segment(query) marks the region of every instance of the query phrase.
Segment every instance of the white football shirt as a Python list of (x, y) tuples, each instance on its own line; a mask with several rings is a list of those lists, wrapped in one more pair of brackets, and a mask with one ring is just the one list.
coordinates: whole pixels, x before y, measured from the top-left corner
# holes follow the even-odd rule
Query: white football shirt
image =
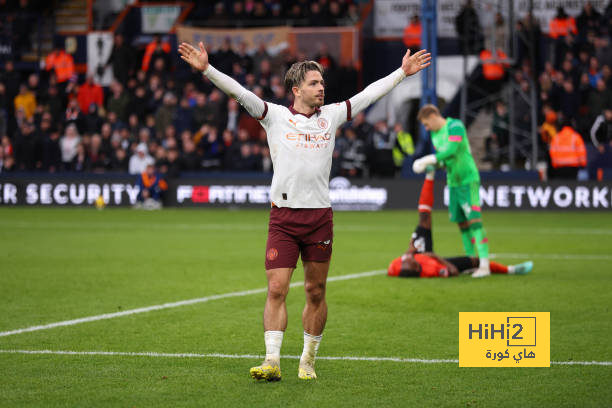
[(267, 107), (260, 122), (266, 131), (274, 171), (270, 195), (272, 203), (279, 207), (302, 208), (326, 208), (331, 206), (329, 195), (329, 179), (335, 142), (336, 129), (350, 119), (350, 101), (323, 106), (309, 116), (297, 112), (292, 108), (266, 102)]

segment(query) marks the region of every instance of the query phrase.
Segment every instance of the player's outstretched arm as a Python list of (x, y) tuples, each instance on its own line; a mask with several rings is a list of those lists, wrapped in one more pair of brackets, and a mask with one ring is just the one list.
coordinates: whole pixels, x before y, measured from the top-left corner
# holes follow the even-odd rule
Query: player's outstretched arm
[(181, 57), (186, 62), (193, 68), (202, 72), (212, 83), (229, 96), (233, 98), (245, 108), (250, 115), (261, 120), (266, 109), (266, 103), (253, 93), (243, 87), (236, 81), (232, 78), (215, 69), (209, 62), (207, 53), (203, 43), (199, 41), (198, 50), (190, 44), (184, 42), (179, 45), (178, 51)]
[(401, 67), (387, 76), (371, 84), (361, 92), (350, 98), (351, 110), (351, 114), (355, 115), (363, 110), (389, 92), (407, 76), (413, 75), (419, 72), (429, 66), (431, 62), (431, 54), (425, 50), (421, 50), (413, 54), (408, 49), (402, 60)]

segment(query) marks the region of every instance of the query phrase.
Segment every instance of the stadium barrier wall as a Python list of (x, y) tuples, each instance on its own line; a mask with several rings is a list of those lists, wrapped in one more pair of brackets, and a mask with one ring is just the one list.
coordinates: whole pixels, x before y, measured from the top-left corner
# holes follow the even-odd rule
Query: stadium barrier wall
[[(97, 197), (102, 196), (107, 206), (130, 206), (136, 202), (138, 188), (134, 177), (97, 175), (85, 176), (20, 176), (6, 175), (0, 177), (0, 206), (93, 206)], [(481, 187), (482, 208), (505, 210), (583, 210), (608, 211), (612, 208), (612, 182), (542, 182), (527, 180), (485, 180)], [(203, 208), (227, 207), (240, 208), (269, 208), (270, 178), (189, 177), (171, 180), (164, 198), (164, 205), (170, 207)], [(330, 196), (335, 210), (373, 211), (385, 209), (416, 209), (423, 178), (351, 180), (341, 177), (330, 180)], [(445, 209), (448, 204), (448, 190), (439, 176), (435, 187), (435, 209)]]

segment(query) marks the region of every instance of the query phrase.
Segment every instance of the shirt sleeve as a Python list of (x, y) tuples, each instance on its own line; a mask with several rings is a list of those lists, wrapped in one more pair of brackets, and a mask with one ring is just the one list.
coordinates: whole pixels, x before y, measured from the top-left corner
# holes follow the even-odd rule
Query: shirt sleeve
[(240, 85), (237, 81), (225, 74), (219, 71), (209, 64), (208, 68), (204, 72), (204, 74), (212, 83), (229, 96), (233, 98), (246, 109), (249, 114), (258, 120), (263, 120), (267, 113), (268, 108), (267, 103), (258, 97), (253, 93)]
[(463, 139), (467, 137), (465, 129), (460, 123), (454, 123), (450, 124), (448, 132), (448, 140), (444, 141), (443, 147), (435, 154), (437, 161), (443, 161), (455, 155)]
[(361, 92), (355, 95), (347, 101), (347, 106), (348, 110), (347, 114), (348, 120), (351, 120), (353, 115), (355, 115), (363, 110), (389, 92), (406, 77), (405, 73), (400, 67), (389, 75), (374, 82), (368, 86)]

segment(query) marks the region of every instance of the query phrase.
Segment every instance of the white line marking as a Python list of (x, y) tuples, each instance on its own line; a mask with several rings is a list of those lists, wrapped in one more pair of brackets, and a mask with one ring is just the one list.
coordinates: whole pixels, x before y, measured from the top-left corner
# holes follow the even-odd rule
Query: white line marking
[[(100, 356), (116, 356), (149, 357), (184, 358), (211, 358), (234, 359), (259, 359), (264, 357), (260, 355), (244, 354), (245, 355), (214, 353), (169, 353), (147, 352), (123, 352), (101, 351), (80, 351), (48, 350), (0, 350), (0, 353), (9, 354), (52, 355)], [(383, 361), (405, 363), (438, 364), (458, 364), (460, 360), (454, 359), (427, 359), (413, 358), (391, 357), (368, 357), (346, 356), (318, 356), (317, 360), (346, 361), (368, 361), (381, 362)], [(612, 361), (551, 361), (551, 365), (570, 365), (593, 366), (612, 366)], [(283, 355), (282, 358), (287, 359), (300, 359), (300, 356), (294, 355)]]
[[(102, 222), (86, 222), (52, 221), (34, 222), (8, 219), (0, 221), (0, 225), (15, 228), (39, 228), (46, 229), (50, 227), (70, 229), (132, 229), (136, 226), (140, 229), (167, 229), (228, 231), (266, 231), (267, 223), (204, 223), (200, 224), (186, 223), (146, 223), (132, 222), (124, 223)], [(548, 227), (541, 228), (537, 226), (529, 227), (518, 227), (496, 226), (487, 226), (487, 231), (492, 232), (511, 234), (525, 234), (527, 230), (529, 234), (544, 234), (562, 236), (567, 236), (571, 234), (586, 235), (612, 235), (612, 228), (591, 227), (566, 227), (562, 228)], [(367, 233), (374, 231), (393, 232), (411, 230), (415, 225), (377, 225), (373, 226), (367, 225), (351, 224), (353, 225), (334, 225), (334, 231), (361, 232)], [(457, 232), (456, 226), (442, 225), (435, 228), (438, 232)]]
[(588, 261), (605, 260), (612, 260), (612, 255), (606, 254), (565, 254), (543, 253), (535, 253), (531, 254), (527, 253), (495, 253), (490, 255), (493, 258), (500, 258), (523, 259), (527, 260), (532, 258), (536, 259), (559, 260), (584, 260)]
[[(155, 305), (133, 309), (112, 313), (108, 313), (58, 322), (47, 324), (0, 332), (0, 337), (4, 337), (19, 334), (30, 332), (50, 329), (58, 327), (69, 326), (96, 321), (116, 318), (136, 314), (202, 303), (214, 300), (252, 295), (266, 292), (267, 288), (256, 289), (227, 293), (186, 300)], [(329, 277), (326, 282), (332, 282), (367, 277), (386, 273), (386, 269), (359, 273)], [(303, 281), (291, 283), (289, 287), (303, 286)]]

